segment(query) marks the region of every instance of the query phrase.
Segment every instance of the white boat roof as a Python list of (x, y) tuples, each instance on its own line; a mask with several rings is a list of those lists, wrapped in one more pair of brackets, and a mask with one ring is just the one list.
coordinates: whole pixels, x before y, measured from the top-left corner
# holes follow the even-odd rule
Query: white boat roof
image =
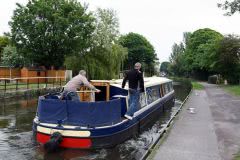
[[(144, 84), (145, 88), (147, 87), (154, 86), (169, 82), (172, 82), (172, 80), (164, 77), (144, 77)], [(123, 79), (118, 79), (116, 80), (111, 80), (110, 83), (113, 87), (114, 86), (120, 88), (122, 87), (122, 83)], [(128, 89), (128, 83), (126, 83), (125, 88), (126, 89)]]

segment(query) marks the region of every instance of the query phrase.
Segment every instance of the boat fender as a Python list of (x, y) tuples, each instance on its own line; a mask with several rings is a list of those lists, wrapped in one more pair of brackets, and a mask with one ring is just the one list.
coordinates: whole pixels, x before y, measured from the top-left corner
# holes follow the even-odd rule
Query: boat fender
[(54, 132), (51, 136), (49, 141), (44, 144), (44, 148), (48, 153), (52, 152), (56, 152), (58, 149), (63, 139), (62, 134), (59, 132)]

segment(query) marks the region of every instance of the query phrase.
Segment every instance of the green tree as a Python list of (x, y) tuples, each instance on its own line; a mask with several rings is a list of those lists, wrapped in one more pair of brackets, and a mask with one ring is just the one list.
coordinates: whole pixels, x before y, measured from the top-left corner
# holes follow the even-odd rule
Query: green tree
[(169, 65), (169, 69), (171, 73), (171, 74), (179, 76), (183, 76), (185, 72), (184, 71), (184, 62), (183, 55), (185, 50), (184, 45), (181, 41), (181, 43), (179, 45), (175, 43), (174, 44), (172, 47), (172, 52), (169, 59), (170, 59), (171, 64)]
[(167, 75), (169, 72), (169, 70), (170, 62), (164, 61), (166, 62), (162, 62), (160, 68), (160, 72), (165, 72)]
[(7, 46), (3, 49), (2, 58), (1, 56), (2, 62), (2, 64), (8, 66), (14, 67), (18, 67), (23, 66), (24, 59), (21, 55), (17, 54), (17, 52), (16, 47), (8, 45), (9, 46)]
[(128, 57), (124, 64), (124, 69), (131, 69), (137, 61), (142, 63), (146, 73), (152, 73), (153, 70), (154, 72), (154, 63), (157, 58), (154, 48), (147, 39), (143, 36), (139, 34), (135, 33), (129, 33), (126, 35), (124, 35), (120, 37), (119, 41), (122, 46), (128, 48)]
[[(10, 44), (10, 41), (9, 38), (7, 36), (0, 36), (0, 59), (2, 55), (2, 52), (3, 52), (4, 47), (5, 47)], [(0, 60), (1, 60), (1, 59)]]
[(87, 12), (87, 7), (82, 5), (75, 0), (30, 0), (25, 7), (17, 3), (17, 8), (15, 9), (14, 14), (10, 23), (11, 29), (11, 34), (12, 40), (20, 54), (28, 59), (32, 64), (37, 65), (44, 65), (48, 67), (52, 65), (60, 68), (63, 64), (65, 55), (76, 54), (83, 54), (87, 50), (88, 50), (91, 43), (90, 38), (94, 29), (93, 21), (94, 21), (92, 14)]
[(182, 42), (184, 46), (184, 50), (188, 45), (190, 40), (190, 38), (192, 34), (191, 32), (184, 32), (183, 35), (183, 42)]
[[(103, 49), (103, 51), (98, 50), (98, 54), (92, 53), (90, 52), (80, 57), (78, 56), (70, 56), (66, 58), (65, 63), (68, 69), (72, 69), (76, 74), (80, 69), (84, 69), (87, 71), (89, 79), (109, 79), (118, 78), (121, 68), (121, 62), (123, 61), (127, 54), (127, 50), (120, 45), (116, 44), (107, 49), (109, 50)], [(103, 55), (99, 53), (103, 53), (104, 50), (105, 51)]]
[(172, 47), (172, 52), (169, 59), (171, 63), (175, 63), (177, 59), (180, 54), (183, 54), (184, 50), (185, 50), (184, 47), (183, 43), (180, 43), (179, 45), (175, 43), (174, 44)]
[(67, 68), (74, 69), (76, 73), (78, 69), (83, 69), (87, 70), (90, 78), (95, 79), (107, 79), (118, 78), (119, 73), (121, 68), (121, 65), (127, 54), (127, 50), (117, 43), (117, 41), (119, 34), (119, 24), (118, 19), (114, 10), (108, 9), (102, 9), (98, 8), (96, 12), (95, 17), (96, 17), (94, 25), (95, 23), (96, 28), (92, 36), (92, 44), (89, 51), (85, 54), (80, 57), (68, 57), (65, 62)]
[(218, 7), (224, 9), (222, 10), (226, 10), (228, 11), (224, 14), (230, 16), (237, 12), (240, 12), (240, 0), (233, 0), (231, 1), (226, 1), (222, 4), (218, 4)]
[(187, 46), (185, 51), (184, 58), (186, 61), (188, 66), (190, 66), (186, 69), (189, 71), (195, 70), (205, 70), (209, 71), (214, 69), (214, 63), (216, 60), (216, 56), (219, 42), (221, 41), (223, 37), (220, 33), (210, 29), (206, 28), (204, 29), (200, 29), (196, 31), (190, 36), (188, 45)]
[(223, 75), (223, 77), (227, 79), (229, 83), (235, 84), (239, 83), (240, 77), (240, 37), (235, 35), (227, 35), (229, 36), (225, 36), (223, 40), (220, 43), (218, 51), (218, 60), (216, 63), (216, 67), (217, 71)]
[(171, 63), (169, 67), (170, 73), (171, 74), (179, 76), (184, 76), (188, 74), (187, 72), (188, 70), (188, 64), (187, 64), (185, 59), (184, 58), (185, 50), (190, 42), (190, 38), (192, 34), (193, 33), (188, 32), (184, 32), (183, 35), (183, 41), (179, 44), (174, 43), (174, 45), (172, 47), (172, 51), (170, 56), (169, 59)]
[(118, 19), (115, 11), (111, 9), (104, 9), (98, 8), (96, 11), (95, 16), (95, 20), (96, 18), (94, 25), (95, 23), (96, 28), (92, 38), (93, 43), (93, 47), (99, 46), (103, 47), (107, 47), (102, 45), (104, 45), (111, 46), (112, 44), (117, 42), (117, 38), (119, 37), (119, 21)]

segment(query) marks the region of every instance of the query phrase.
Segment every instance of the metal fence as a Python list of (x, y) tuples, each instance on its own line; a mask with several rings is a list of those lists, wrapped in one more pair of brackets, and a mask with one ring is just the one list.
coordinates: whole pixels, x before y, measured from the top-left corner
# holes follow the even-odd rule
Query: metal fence
[(65, 77), (29, 77), (25, 78), (12, 78), (14, 79), (8, 78), (0, 78), (0, 92), (14, 91), (23, 90), (38, 89), (45, 88), (49, 88), (60, 87), (64, 85), (65, 85), (66, 81)]

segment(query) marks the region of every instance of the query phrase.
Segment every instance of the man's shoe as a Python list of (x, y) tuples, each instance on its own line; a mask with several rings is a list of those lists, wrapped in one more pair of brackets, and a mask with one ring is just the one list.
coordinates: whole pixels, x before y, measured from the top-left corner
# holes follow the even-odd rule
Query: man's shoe
[(128, 115), (124, 115), (124, 117), (130, 120), (134, 119), (132, 117)]

